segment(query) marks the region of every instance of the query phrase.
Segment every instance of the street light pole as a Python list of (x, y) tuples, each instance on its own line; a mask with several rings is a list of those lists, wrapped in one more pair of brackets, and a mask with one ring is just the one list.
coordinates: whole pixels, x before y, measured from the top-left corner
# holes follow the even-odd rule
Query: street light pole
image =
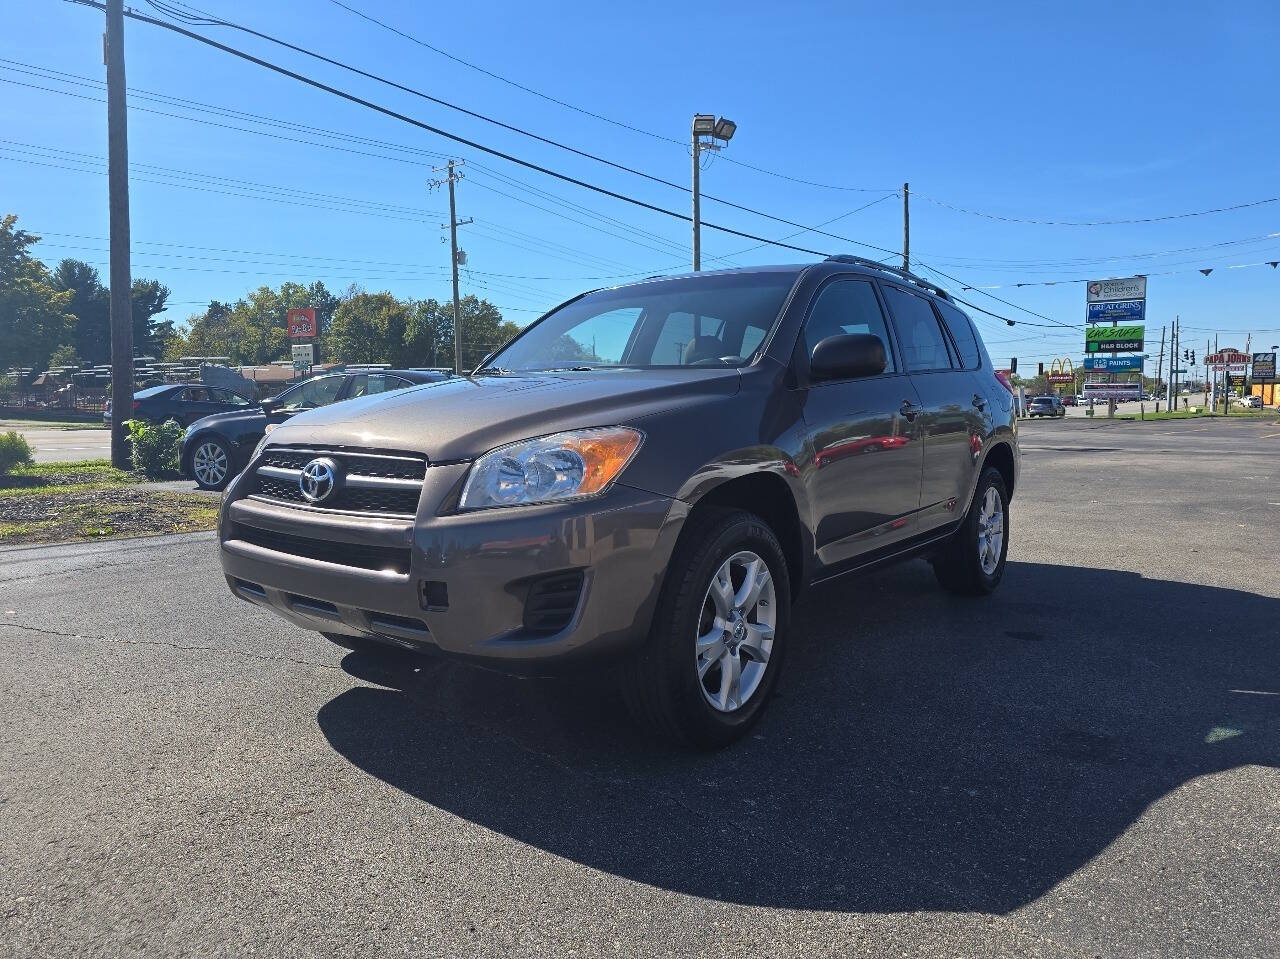
[(695, 126), (695, 131), (692, 136), (692, 269), (695, 273), (700, 270), (700, 154), (701, 142)]
[[(736, 129), (736, 123), (723, 117), (718, 118), (714, 115), (698, 114), (693, 117), (692, 130), (692, 188), (692, 269), (696, 272), (700, 270), (701, 253), (700, 248), (700, 155), (703, 150), (719, 151), (732, 137)], [(710, 141), (703, 141), (702, 136), (710, 137)]]

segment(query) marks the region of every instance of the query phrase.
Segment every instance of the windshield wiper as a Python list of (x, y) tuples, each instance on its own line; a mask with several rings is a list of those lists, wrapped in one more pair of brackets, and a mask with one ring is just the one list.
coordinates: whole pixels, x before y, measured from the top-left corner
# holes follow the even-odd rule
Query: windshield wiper
[(509, 375), (515, 371), (499, 367), (487, 366), (479, 369), (473, 375)]

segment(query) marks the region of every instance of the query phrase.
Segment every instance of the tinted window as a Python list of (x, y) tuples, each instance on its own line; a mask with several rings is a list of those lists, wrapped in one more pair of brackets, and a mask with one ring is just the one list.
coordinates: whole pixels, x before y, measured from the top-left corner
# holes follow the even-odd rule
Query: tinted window
[(213, 400), (223, 404), (235, 406), (247, 406), (249, 402), (237, 394), (229, 390), (211, 388), (209, 392)]
[(959, 352), (962, 367), (966, 369), (976, 369), (980, 364), (980, 350), (972, 324), (966, 314), (957, 308), (944, 302), (936, 302), (935, 304)]
[[(792, 271), (706, 275), (642, 283), (588, 294), (543, 318), (492, 358), (488, 366), (512, 370), (534, 370), (573, 366), (637, 366), (734, 365), (744, 361), (755, 349), (744, 349), (748, 329), (755, 327), (766, 332), (773, 326), (797, 275)], [(752, 334), (751, 339), (759, 342), (764, 336)]]
[(281, 409), (307, 409), (332, 403), (340, 390), (344, 377), (336, 375), (309, 380), (286, 391), (279, 396)]
[(208, 389), (204, 387), (189, 387), (185, 390), (182, 398), (188, 402), (208, 402), (210, 398)]
[(940, 327), (928, 300), (894, 286), (885, 285), (883, 289), (894, 317), (895, 325), (907, 372), (914, 372), (947, 369), (951, 367), (950, 355)]
[(135, 392), (134, 397), (138, 399), (148, 398), (158, 396), (170, 391), (176, 391), (177, 388), (171, 385), (160, 385), (151, 387)]
[(811, 352), (821, 340), (834, 335), (867, 333), (877, 336), (884, 345), (887, 361), (886, 372), (894, 372), (895, 368), (884, 317), (871, 282), (861, 280), (838, 280), (823, 287), (810, 311), (804, 333), (806, 349)]
[(358, 374), (352, 378), (352, 382), (348, 392), (348, 399), (366, 395), (371, 395), (401, 389), (412, 384), (398, 377), (379, 374)]

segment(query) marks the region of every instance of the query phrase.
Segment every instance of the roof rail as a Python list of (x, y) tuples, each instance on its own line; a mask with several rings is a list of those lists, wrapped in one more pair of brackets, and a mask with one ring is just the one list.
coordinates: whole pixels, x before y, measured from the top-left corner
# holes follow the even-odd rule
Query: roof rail
[(939, 286), (909, 271), (895, 267), (867, 258), (850, 254), (838, 254), (826, 257), (826, 262), (833, 262), (857, 265), (891, 274), (897, 277), (905, 279), (917, 285), (947, 301), (952, 301), (950, 294)]

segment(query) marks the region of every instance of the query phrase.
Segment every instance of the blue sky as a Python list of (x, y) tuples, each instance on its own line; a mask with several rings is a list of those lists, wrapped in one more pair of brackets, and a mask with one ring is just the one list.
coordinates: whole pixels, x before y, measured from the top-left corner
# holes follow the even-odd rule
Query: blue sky
[[(925, 263), (1057, 322), (1081, 324), (1085, 298), (1083, 284), (1013, 287), (1013, 283), (1149, 273), (1148, 344), (1154, 356), (1161, 326), (1181, 314), (1187, 346), (1224, 332), (1223, 345), (1280, 343), (1280, 269), (1247, 265), (1280, 258), (1280, 201), (1219, 214), (1140, 224), (1085, 227), (1013, 223), (961, 213), (933, 201), (1005, 217), (1062, 220), (1131, 219), (1230, 206), (1280, 196), (1280, 126), (1276, 122), (1280, 7), (1271, 2), (1145, 4), (855, 3), (422, 4), (398, 0), (348, 0), (351, 5), (453, 55), (576, 106), (650, 132), (633, 132), (542, 99), (368, 23), (328, 0), (203, 0), (201, 8), (540, 134), (686, 185), (690, 176), (687, 133), (693, 112), (716, 112), (738, 121), (738, 135), (703, 171), (703, 191), (810, 226), (849, 213), (825, 229), (891, 251), (901, 247), (901, 200), (890, 193), (911, 182), (912, 253)], [(583, 288), (688, 266), (689, 226), (475, 152), (150, 26), (128, 22), (134, 275), (161, 279), (173, 291), (170, 315), (182, 319), (205, 303), (290, 279), (442, 299), (449, 296), (446, 197), (428, 189), (433, 166), (451, 155), (468, 162), (458, 196), (469, 266), (463, 289), (489, 298), (520, 324)], [(101, 13), (59, 0), (33, 0), (0, 9), (0, 207), (46, 239), (36, 250), (48, 262), (70, 255), (105, 265), (107, 226)], [(224, 28), (197, 29), (445, 129), (655, 204), (687, 213), (688, 197)], [(1028, 362), (1081, 353), (1082, 332), (1004, 324), (976, 314), (993, 355)], [(807, 257), (703, 230), (704, 265), (788, 262)], [(775, 239), (797, 230), (706, 200), (705, 219)], [(790, 241), (817, 250), (886, 254), (804, 233)], [(190, 101), (336, 132), (346, 139), (191, 106)], [(963, 297), (1027, 324), (1045, 322), (970, 290)], [(754, 171), (729, 160), (844, 189), (817, 187)]]

